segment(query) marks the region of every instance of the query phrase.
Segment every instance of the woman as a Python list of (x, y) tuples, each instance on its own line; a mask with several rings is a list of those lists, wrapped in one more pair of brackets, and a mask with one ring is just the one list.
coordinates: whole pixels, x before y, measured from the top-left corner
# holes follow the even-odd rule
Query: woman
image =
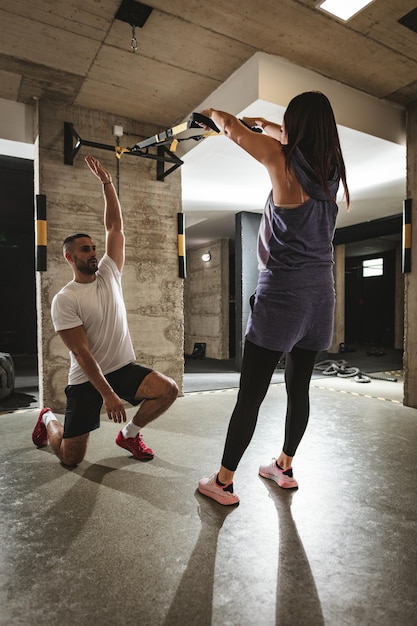
[[(340, 181), (342, 181), (348, 207), (349, 195), (344, 162), (332, 107), (326, 96), (319, 92), (306, 92), (295, 97), (288, 105), (281, 126), (261, 118), (243, 118), (243, 123), (228, 113), (211, 109), (202, 112), (228, 137), (266, 167), (272, 183), (272, 189), (267, 200), (258, 235), (259, 280), (252, 302), (252, 312), (247, 326), (238, 399), (230, 420), (220, 471), (200, 480), (198, 488), (201, 493), (224, 505), (237, 504), (240, 498), (233, 492), (233, 477), (239, 463), (253, 436), (260, 406), (267, 392), (272, 375), (283, 352), (287, 353), (285, 376), (287, 403), (284, 445), (278, 458), (259, 468), (259, 474), (274, 481), (282, 488), (297, 488), (298, 484), (293, 476), (292, 461), (307, 426), (309, 415), (309, 387), (317, 352), (328, 349), (332, 341), (334, 308), (333, 251), (332, 243), (338, 209), (335, 200)], [(259, 126), (264, 132), (260, 134), (250, 131)]]

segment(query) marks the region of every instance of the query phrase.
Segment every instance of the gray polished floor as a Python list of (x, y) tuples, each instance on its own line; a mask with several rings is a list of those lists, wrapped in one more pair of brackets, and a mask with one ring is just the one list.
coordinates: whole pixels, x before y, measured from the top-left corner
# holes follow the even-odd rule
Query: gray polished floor
[(272, 626), (417, 625), (417, 410), (402, 406), (402, 382), (375, 381), (359, 385), (351, 379), (314, 379), (311, 390), (311, 420), (293, 467), (301, 488), (290, 494), (257, 475), (258, 464), (279, 453), (282, 438), (285, 395), (282, 383), (272, 384), (262, 408), (255, 436), (236, 475), (235, 488), (241, 499), (239, 507), (225, 508), (195, 493), (198, 479), (218, 468), (226, 429), (236, 395), (236, 389), (187, 393), (162, 417), (144, 430), (145, 440), (156, 452), (154, 461), (141, 463), (113, 444), (118, 428), (103, 417), (101, 429), (92, 434), (86, 460), (71, 472), (60, 465), (48, 448), (37, 450), (29, 438), (39, 409), (33, 407), (0, 414), (1, 489), (0, 582), (0, 625), (131, 626)]

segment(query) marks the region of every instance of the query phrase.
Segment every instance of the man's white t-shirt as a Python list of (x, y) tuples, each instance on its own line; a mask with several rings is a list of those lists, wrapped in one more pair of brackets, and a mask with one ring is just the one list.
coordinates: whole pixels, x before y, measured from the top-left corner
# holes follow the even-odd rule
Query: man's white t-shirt
[[(104, 374), (112, 372), (136, 360), (127, 322), (127, 316), (122, 292), (121, 279), (121, 273), (112, 259), (106, 253), (99, 263), (95, 281), (87, 284), (71, 281), (60, 290), (53, 298), (51, 309), (52, 319), (55, 331), (71, 329), (82, 325), (86, 332), (91, 352), (100, 366)], [(67, 383), (73, 385), (85, 383), (88, 379), (70, 350), (71, 364)]]

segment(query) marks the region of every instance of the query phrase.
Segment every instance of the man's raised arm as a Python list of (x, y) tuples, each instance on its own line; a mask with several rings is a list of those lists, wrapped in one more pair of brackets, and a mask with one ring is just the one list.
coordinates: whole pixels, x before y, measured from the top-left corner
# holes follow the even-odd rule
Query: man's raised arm
[(120, 203), (109, 172), (102, 166), (98, 160), (91, 156), (87, 156), (85, 160), (89, 168), (102, 183), (104, 198), (105, 198), (104, 219), (104, 224), (106, 231), (106, 252), (114, 261), (121, 272), (123, 268), (125, 256), (125, 241), (123, 229), (123, 222)]

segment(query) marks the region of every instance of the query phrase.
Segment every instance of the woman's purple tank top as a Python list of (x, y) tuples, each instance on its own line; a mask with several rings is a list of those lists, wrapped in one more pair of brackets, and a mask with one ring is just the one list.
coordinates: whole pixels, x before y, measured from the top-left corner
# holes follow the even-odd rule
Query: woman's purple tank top
[(336, 195), (339, 184), (339, 177), (336, 172), (334, 176), (328, 183), (328, 194), (316, 180), (310, 166), (297, 148), (290, 163), (297, 179), (305, 191), (311, 198), (296, 208), (287, 209), (275, 206), (272, 197), (272, 190), (268, 197), (261, 222), (258, 237), (258, 255), (259, 271), (273, 274), (281, 270), (285, 272), (294, 269), (314, 269), (314, 267), (333, 264), (333, 239), (338, 208), (333, 199)]

